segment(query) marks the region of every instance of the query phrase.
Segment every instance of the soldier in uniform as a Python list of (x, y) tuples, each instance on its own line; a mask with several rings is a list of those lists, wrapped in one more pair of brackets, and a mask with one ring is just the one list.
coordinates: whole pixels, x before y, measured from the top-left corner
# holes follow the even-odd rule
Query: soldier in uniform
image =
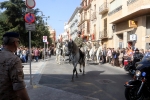
[(81, 32), (79, 31), (77, 32), (78, 36), (74, 39), (75, 44), (80, 48), (83, 46), (83, 41), (81, 37)]
[(1, 51), (0, 52), (0, 84), (0, 100), (30, 100), (26, 90), (24, 80), (23, 67), (22, 67), (20, 58), (16, 55), (13, 53), (15, 53), (20, 42), (19, 39), (19, 34), (14, 32), (8, 32), (3, 35), (3, 41), (4, 49)]
[[(78, 36), (74, 39), (75, 44), (78, 46), (80, 54), (80, 58), (79, 62), (81, 59), (82, 58), (84, 58), (85, 54), (83, 46), (84, 44), (83, 43), (83, 39), (81, 37), (81, 31), (79, 31), (77, 32)], [(81, 69), (81, 65), (79, 71), (82, 72)]]

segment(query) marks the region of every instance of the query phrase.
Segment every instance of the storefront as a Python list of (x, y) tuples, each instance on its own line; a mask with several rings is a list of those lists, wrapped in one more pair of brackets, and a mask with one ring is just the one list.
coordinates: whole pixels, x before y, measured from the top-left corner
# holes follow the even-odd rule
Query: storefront
[(146, 26), (146, 16), (142, 16), (132, 19), (132, 21), (136, 22), (136, 26), (134, 28), (133, 26), (131, 27), (129, 22), (131, 21), (129, 20), (125, 20), (127, 21), (121, 22), (116, 24), (116, 28), (114, 33), (114, 37), (113, 38), (115, 42), (114, 43), (114, 48), (119, 48), (117, 47), (122, 48), (130, 47), (134, 48), (145, 49), (146, 45), (145, 46), (146, 41), (146, 37), (145, 39), (147, 27)]

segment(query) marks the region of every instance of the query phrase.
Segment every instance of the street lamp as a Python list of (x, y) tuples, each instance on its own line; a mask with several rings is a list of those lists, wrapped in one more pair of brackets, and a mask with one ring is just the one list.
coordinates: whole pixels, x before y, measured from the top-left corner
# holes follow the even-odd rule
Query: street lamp
[(46, 18), (46, 26), (47, 24), (47, 19), (51, 17), (49, 16), (47, 17), (43, 17), (41, 18)]
[(42, 14), (44, 13), (43, 12), (38, 10), (38, 12), (41, 12), (41, 16), (46, 16)]
[(46, 26), (47, 24), (47, 19), (51, 17), (50, 16), (46, 17), (42, 17), (45, 16), (42, 11), (37, 10), (39, 11), (37, 12), (41, 12), (41, 16), (42, 18), (46, 18)]

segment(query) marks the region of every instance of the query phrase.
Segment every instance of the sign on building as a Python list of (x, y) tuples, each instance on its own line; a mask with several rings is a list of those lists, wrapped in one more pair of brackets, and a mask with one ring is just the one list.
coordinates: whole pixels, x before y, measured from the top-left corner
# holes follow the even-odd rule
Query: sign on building
[(137, 35), (136, 34), (132, 34), (131, 36), (130, 34), (130, 40), (134, 41), (137, 40)]
[(137, 22), (138, 21), (130, 20), (128, 21), (129, 27), (133, 28), (137, 28), (138, 27)]

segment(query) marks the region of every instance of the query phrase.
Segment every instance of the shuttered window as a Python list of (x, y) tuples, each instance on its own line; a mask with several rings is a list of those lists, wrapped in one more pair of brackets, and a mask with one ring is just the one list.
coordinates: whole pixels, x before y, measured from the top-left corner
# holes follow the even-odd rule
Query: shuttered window
[(150, 16), (147, 16), (146, 19), (146, 35), (150, 35)]
[(150, 49), (150, 43), (146, 43), (146, 48), (144, 49), (148, 49), (146, 50)]

